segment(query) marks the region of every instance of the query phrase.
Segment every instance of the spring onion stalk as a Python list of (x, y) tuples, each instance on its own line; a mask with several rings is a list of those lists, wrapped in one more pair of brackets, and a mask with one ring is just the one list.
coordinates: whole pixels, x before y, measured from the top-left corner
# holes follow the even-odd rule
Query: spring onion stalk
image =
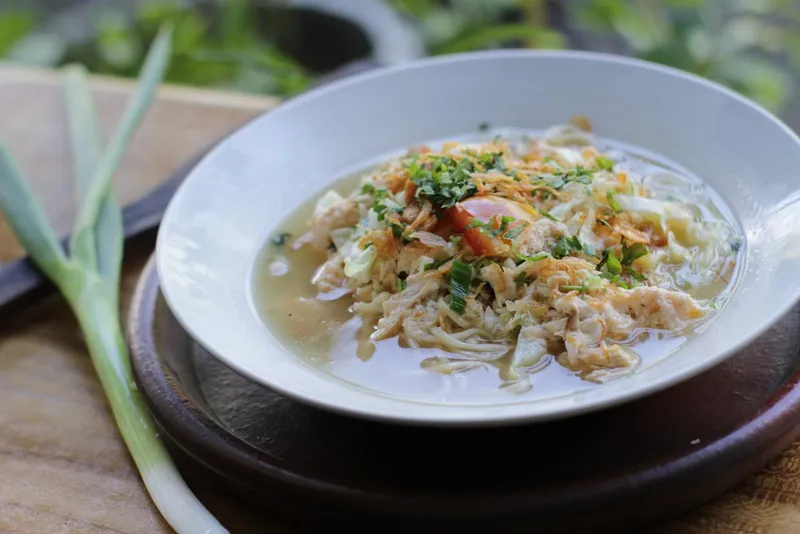
[(38, 267), (58, 288), (70, 305), (80, 325), (95, 369), (109, 401), (117, 425), (154, 503), (166, 520), (178, 534), (216, 534), (228, 532), (198, 500), (181, 477), (158, 435), (155, 425), (134, 382), (119, 315), (119, 283), (123, 245), (123, 234), (120, 209), (114, 199), (111, 181), (129, 141), (149, 106), (160, 83), (171, 53), (171, 26), (163, 26), (148, 53), (138, 85), (119, 127), (105, 150), (101, 149), (86, 71), (82, 66), (65, 66), (65, 96), (72, 147), (77, 199), (80, 206), (68, 257), (63, 249), (22, 172), (7, 149), (0, 142), (0, 207), (18, 240)]

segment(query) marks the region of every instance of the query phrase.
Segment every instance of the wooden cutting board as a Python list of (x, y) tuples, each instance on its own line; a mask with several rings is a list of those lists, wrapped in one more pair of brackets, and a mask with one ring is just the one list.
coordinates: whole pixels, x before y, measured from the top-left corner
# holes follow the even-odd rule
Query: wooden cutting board
[[(171, 531), (152, 506), (115, 426), (85, 350), (78, 327), (59, 297), (52, 295), (0, 313), (0, 533), (167, 533)], [(155, 186), (189, 158), (232, 129), (277, 104), (275, 99), (174, 87), (164, 87), (123, 161), (115, 186), (121, 202), (131, 202)], [(0, 135), (30, 177), (56, 228), (65, 234), (73, 221), (69, 150), (59, 78), (57, 73), (1, 66), (0, 71)], [(800, 440), (766, 468), (721, 497), (650, 531), (659, 534), (700, 533), (800, 533)], [(232, 533), (295, 532), (200, 480), (194, 491)], [(98, 78), (94, 81), (95, 97), (105, 133), (116, 123), (132, 85), (126, 81)], [(152, 232), (130, 243), (126, 250), (123, 298), (124, 313), (139, 272), (153, 247)], [(21, 251), (0, 218), (0, 263), (20, 257)]]

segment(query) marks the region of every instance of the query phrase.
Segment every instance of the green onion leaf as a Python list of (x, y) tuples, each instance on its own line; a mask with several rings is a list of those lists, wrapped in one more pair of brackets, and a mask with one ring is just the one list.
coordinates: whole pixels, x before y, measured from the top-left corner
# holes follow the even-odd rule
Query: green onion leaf
[(553, 257), (560, 259), (569, 255), (573, 252), (580, 252), (583, 250), (583, 246), (577, 236), (566, 237), (568, 236), (562, 236), (556, 243), (553, 250)]
[[(101, 146), (95, 110), (92, 102), (88, 71), (82, 65), (68, 65), (65, 69), (65, 98), (73, 157), (74, 176), (77, 205), (81, 205), (96, 171), (101, 152)], [(110, 185), (94, 227), (95, 237), (93, 251), (95, 258), (87, 258), (91, 262), (95, 262), (102, 278), (114, 288), (119, 287), (123, 252), (124, 233), (121, 210), (115, 199), (113, 189)], [(118, 294), (115, 290), (112, 294), (116, 304)]]
[(397, 283), (397, 287), (399, 293), (407, 288), (407, 280), (398, 278)]
[(644, 281), (647, 279), (646, 276), (632, 269), (628, 269), (627, 272), (631, 277), (633, 279), (639, 281)]
[(623, 255), (622, 264), (627, 266), (631, 265), (633, 261), (649, 253), (646, 245), (642, 243), (636, 243), (629, 247), (623, 246)]
[(521, 253), (515, 249), (512, 249), (515, 255), (520, 259), (524, 261), (534, 262), (543, 260), (551, 256), (546, 252), (540, 252), (531, 256), (526, 255)]
[(503, 238), (512, 241), (516, 240), (523, 231), (527, 227), (528, 223), (523, 221), (522, 223), (513, 228), (509, 229), (503, 234)]
[(618, 213), (622, 212), (622, 209), (619, 204), (615, 198), (615, 195), (613, 191), (608, 191), (606, 197), (607, 195), (607, 200), (609, 205), (614, 211)]
[(451, 269), (450, 276), (450, 309), (460, 314), (465, 311), (466, 303), (466, 298), (469, 293), (469, 289), (473, 276), (473, 271), (470, 265), (454, 259)]
[(617, 258), (613, 252), (609, 252), (606, 257), (606, 268), (608, 272), (612, 274), (617, 275), (621, 274), (622, 270), (622, 266)]
[(528, 279), (528, 277), (527, 273), (523, 272), (519, 274), (514, 278), (514, 282), (517, 284), (521, 284), (525, 283)]
[(603, 156), (599, 156), (595, 158), (596, 165), (601, 169), (610, 171), (612, 169), (615, 162), (609, 158)]
[(96, 255), (93, 231), (100, 212), (108, 193), (113, 177), (127, 146), (153, 99), (157, 88), (167, 67), (171, 52), (171, 39), (173, 31), (171, 25), (164, 25), (158, 32), (143, 65), (136, 91), (121, 120), (120, 126), (115, 132), (96, 169), (94, 178), (89, 186), (79, 210), (70, 248), (73, 258), (86, 266), (94, 267)]
[(548, 211), (544, 210), (539, 210), (539, 213), (545, 217), (553, 221), (558, 222), (560, 222), (555, 217), (551, 215)]
[(423, 269), (424, 271), (428, 271), (438, 269), (438, 268), (449, 260), (436, 260), (426, 264), (425, 265)]
[(44, 211), (24, 177), (16, 162), (4, 146), (0, 145), (0, 208), (4, 212), (5, 218), (19, 242), (42, 272), (52, 280), (57, 280), (63, 276), (66, 269), (67, 260), (61, 245), (48, 221)]
[(570, 291), (575, 291), (584, 292), (588, 289), (585, 286), (581, 285), (564, 285), (560, 286), (561, 291), (569, 292)]

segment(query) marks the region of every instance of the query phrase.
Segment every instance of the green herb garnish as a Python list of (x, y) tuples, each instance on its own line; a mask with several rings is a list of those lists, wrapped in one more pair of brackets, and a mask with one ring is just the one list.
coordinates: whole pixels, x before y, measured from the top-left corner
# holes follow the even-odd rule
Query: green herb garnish
[[(502, 236), (507, 239), (511, 240), (515, 239), (527, 224), (526, 222), (513, 229), (509, 229), (509, 225), (516, 220), (512, 217), (506, 216), (499, 217), (495, 215), (487, 224), (476, 218), (471, 218), (467, 229), (477, 228), (483, 233), (491, 237), (497, 237)], [(500, 223), (496, 229), (494, 225), (499, 221)]]
[(426, 264), (423, 269), (424, 271), (428, 271), (437, 269), (444, 264), (450, 260), (436, 260)]
[(469, 293), (469, 289), (473, 276), (473, 271), (470, 265), (454, 259), (450, 273), (450, 309), (460, 314), (464, 313), (466, 305), (466, 298)]
[(623, 211), (616, 199), (613, 191), (608, 191), (606, 197), (609, 205), (617, 214)]
[(634, 270), (629, 268), (628, 270), (627, 268), (627, 274), (632, 278), (639, 281), (644, 281), (647, 279), (646, 276)]
[[(585, 168), (581, 166), (573, 168), (546, 176), (539, 176), (534, 179), (539, 180), (543, 180), (548, 181), (548, 185), (554, 189), (559, 190), (566, 186), (567, 184), (575, 182), (587, 185), (591, 184), (593, 174), (593, 170)], [(552, 180), (547, 180), (548, 176)]]
[(524, 261), (534, 262), (543, 260), (551, 256), (546, 252), (540, 252), (531, 256), (525, 255), (517, 251), (512, 249), (516, 256), (520, 259)]
[(527, 221), (522, 223), (513, 228), (508, 229), (502, 236), (505, 240), (506, 239), (510, 241), (515, 241), (528, 225)]
[(605, 265), (607, 270), (610, 274), (617, 275), (621, 274), (622, 270), (622, 266), (620, 262), (613, 252), (606, 251), (608, 254), (604, 254), (606, 260)]
[(631, 265), (633, 261), (649, 253), (646, 245), (642, 243), (637, 243), (629, 247), (627, 247), (623, 242), (623, 253), (622, 264), (627, 266)]
[(506, 170), (506, 165), (501, 153), (484, 153), (478, 157), (478, 161), (483, 167), (485, 171), (496, 170), (502, 172)]
[(599, 156), (595, 158), (596, 165), (601, 169), (609, 171), (612, 169), (615, 162), (609, 158), (603, 156)]
[(513, 279), (516, 284), (520, 284), (524, 283), (528, 281), (528, 277), (527, 273), (523, 272), (519, 274)]
[(398, 292), (401, 292), (407, 288), (407, 280), (398, 278), (397, 282), (397, 286)]
[(477, 192), (477, 187), (471, 180), (471, 173), (475, 171), (475, 165), (469, 158), (457, 159), (447, 156), (433, 158), (429, 161), (420, 163), (418, 158), (409, 158), (408, 169), (410, 174), (410, 178), (418, 187), (416, 194), (417, 198), (425, 198), (439, 207), (448, 208), (460, 201), (473, 195)]
[(558, 222), (560, 222), (555, 217), (551, 215), (548, 211), (544, 210), (539, 210), (539, 213), (545, 217), (553, 221)]
[(577, 236), (568, 237), (562, 236), (555, 244), (552, 254), (557, 260), (570, 255), (573, 252), (580, 252), (583, 250), (583, 246)]
[(569, 292), (570, 291), (576, 291), (583, 292), (588, 291), (586, 287), (582, 285), (563, 285), (559, 287), (563, 291)]
[(620, 275), (606, 272), (600, 274), (600, 277), (605, 279), (618, 286), (624, 289), (630, 289), (630, 286), (622, 279)]

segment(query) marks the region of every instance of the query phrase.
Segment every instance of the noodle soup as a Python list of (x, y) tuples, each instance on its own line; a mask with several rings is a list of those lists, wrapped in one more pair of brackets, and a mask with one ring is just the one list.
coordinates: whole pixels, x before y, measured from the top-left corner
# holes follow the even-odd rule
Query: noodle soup
[(598, 138), (581, 122), (534, 133), (506, 132), (417, 147), (354, 176), (339, 180), (329, 192), (301, 207), (264, 248), (254, 284), (264, 322), (290, 350), (318, 368), (348, 382), (381, 393), (428, 402), (471, 404), (517, 402), (571, 393), (625, 377), (669, 354), (706, 325), (724, 304), (735, 275), (741, 240), (731, 217), (717, 197), (689, 173), (660, 160)]

